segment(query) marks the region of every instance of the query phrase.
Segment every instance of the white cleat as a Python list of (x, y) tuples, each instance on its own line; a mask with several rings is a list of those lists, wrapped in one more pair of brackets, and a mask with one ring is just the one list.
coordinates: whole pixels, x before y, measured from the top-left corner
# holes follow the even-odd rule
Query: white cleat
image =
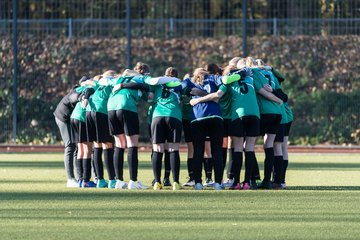
[(118, 180), (116, 180), (115, 189), (126, 189), (128, 188), (128, 184), (124, 181)]
[(148, 189), (149, 187), (144, 185), (139, 181), (134, 181), (130, 180), (128, 185), (128, 189), (133, 189), (131, 190), (137, 189), (141, 190)]
[(79, 182), (75, 179), (68, 179), (67, 182), (66, 187), (71, 188), (79, 188)]
[(223, 181), (223, 186), (226, 188), (232, 187), (234, 182), (234, 179), (227, 179), (224, 183)]

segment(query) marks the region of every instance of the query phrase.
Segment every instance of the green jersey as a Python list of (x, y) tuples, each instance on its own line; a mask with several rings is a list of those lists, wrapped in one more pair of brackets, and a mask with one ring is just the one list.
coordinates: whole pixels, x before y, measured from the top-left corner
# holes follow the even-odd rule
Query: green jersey
[(182, 95), (182, 119), (190, 121), (194, 119), (193, 109), (191, 105), (190, 104), (191, 97), (186, 95)]
[(232, 117), (232, 104), (233, 100), (232, 91), (231, 92), (229, 88), (227, 85), (227, 90), (225, 94), (221, 97), (218, 103), (219, 103), (220, 108), (222, 115), (223, 118), (226, 119), (231, 119)]
[(85, 122), (86, 120), (86, 108), (83, 108), (81, 102), (78, 102), (75, 107), (70, 117), (71, 119), (75, 119), (81, 121), (81, 122)]
[(253, 78), (249, 76), (242, 78), (238, 81), (229, 84), (232, 90), (232, 120), (246, 116), (256, 116), (260, 119), (260, 113), (257, 101)]
[[(143, 94), (141, 90), (129, 89), (125, 88), (117, 91), (113, 93), (111, 93), (107, 104), (108, 111), (121, 109), (122, 110), (126, 110), (134, 112), (137, 112), (137, 104), (139, 100)], [(135, 77), (121, 77), (117, 79), (116, 78), (115, 84), (134, 82), (137, 83), (144, 83), (144, 78), (146, 77), (141, 76), (137, 76)]]
[(292, 122), (294, 118), (293, 117), (293, 113), (291, 109), (288, 104), (289, 103), (284, 103), (284, 106), (287, 117), (287, 123)]
[[(285, 124), (289, 122), (288, 117), (286, 110), (285, 103), (281, 106), (281, 112), (282, 118), (280, 124)], [(276, 76), (270, 71), (267, 71), (266, 74), (269, 74), (271, 78), (274, 83), (274, 85), (275, 85), (273, 89), (278, 90), (276, 89), (281, 89), (282, 91), (280, 83)]]
[(274, 89), (275, 85), (275, 82), (274, 82), (270, 79), (262, 74), (259, 69), (255, 68), (252, 69), (253, 75), (255, 91), (259, 94), (257, 94), (257, 100), (259, 107), (260, 113), (263, 114), (282, 114), (281, 107), (278, 103), (270, 100), (266, 98), (257, 92), (266, 84), (267, 84), (271, 85)]
[(159, 117), (171, 117), (179, 119), (181, 122), (182, 116), (180, 106), (180, 93), (176, 91), (180, 87), (174, 88), (170, 88), (165, 85), (153, 85), (151, 86), (150, 87), (150, 91), (154, 93), (154, 100), (153, 113), (152, 118)]
[(109, 84), (105, 86), (103, 85), (95, 85), (96, 89), (94, 93), (89, 99), (88, 104), (86, 107), (86, 111), (88, 112), (92, 111), (95, 112), (99, 112), (104, 114), (108, 114), (107, 107), (107, 102), (110, 95), (112, 91), (112, 85), (110, 79), (108, 80)]
[[(82, 107), (82, 106), (81, 102), (78, 102), (75, 106), (74, 110), (73, 110), (71, 115), (70, 117), (71, 119), (75, 119), (80, 121), (85, 122), (86, 118), (86, 109)], [(79, 93), (83, 93), (87, 90), (86, 89), (90, 87), (91, 86), (81, 86), (75, 89), (75, 91)]]

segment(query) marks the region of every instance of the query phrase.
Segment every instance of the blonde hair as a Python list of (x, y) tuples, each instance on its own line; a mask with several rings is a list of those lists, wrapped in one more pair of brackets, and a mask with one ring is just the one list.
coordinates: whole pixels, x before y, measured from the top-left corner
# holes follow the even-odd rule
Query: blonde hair
[(165, 71), (165, 76), (174, 77), (178, 77), (178, 71), (173, 67), (168, 67)]
[(102, 77), (102, 75), (97, 75), (95, 76), (94, 76), (93, 80), (95, 81), (99, 81)]
[(256, 66), (255, 60), (251, 57), (247, 57), (245, 58), (246, 64), (247, 67), (251, 68)]
[(230, 66), (236, 67), (237, 66), (237, 62), (242, 58), (240, 57), (235, 57), (231, 59), (228, 64)]
[(198, 84), (201, 85), (202, 85), (203, 82), (205, 78), (205, 74), (206, 75), (209, 73), (203, 68), (196, 68), (193, 73), (193, 81)]
[(231, 71), (232, 70), (236, 70), (237, 69), (236, 66), (230, 65), (226, 66), (223, 70), (222, 76), (223, 75), (224, 76), (228, 75)]
[(102, 74), (103, 77), (110, 76), (114, 76), (118, 74), (113, 70), (108, 70), (106, 71)]
[(247, 67), (246, 60), (245, 58), (241, 58), (237, 63), (236, 68), (238, 69), (242, 69), (246, 67)]
[(263, 60), (261, 59), (257, 59), (255, 60), (256, 66), (257, 66), (261, 68), (261, 67), (265, 67), (265, 64)]

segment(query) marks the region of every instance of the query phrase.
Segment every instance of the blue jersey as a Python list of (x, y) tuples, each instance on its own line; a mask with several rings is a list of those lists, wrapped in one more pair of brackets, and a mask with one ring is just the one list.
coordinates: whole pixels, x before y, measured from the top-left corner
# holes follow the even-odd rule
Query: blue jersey
[[(213, 101), (209, 101), (205, 102), (199, 103), (194, 106), (193, 107), (193, 113), (195, 118), (193, 121), (197, 120), (196, 121), (208, 118), (217, 117), (222, 118), (220, 107), (218, 103)], [(218, 91), (220, 87), (223, 92), (226, 92), (226, 88), (222, 83), (221, 78), (220, 76), (210, 75), (206, 75), (202, 85), (201, 85), (188, 81), (186, 82), (190, 85), (186, 86), (192, 88), (197, 88), (208, 93), (213, 93)], [(200, 98), (197, 96), (192, 96), (192, 98)]]

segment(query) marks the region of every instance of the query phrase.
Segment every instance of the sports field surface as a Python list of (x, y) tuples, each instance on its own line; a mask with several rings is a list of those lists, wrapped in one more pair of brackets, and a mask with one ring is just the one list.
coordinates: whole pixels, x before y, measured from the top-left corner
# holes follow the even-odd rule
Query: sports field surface
[[(62, 154), (45, 154), (0, 154), (0, 239), (96, 239), (100, 240), (121, 239), (188, 239), (192, 240), (199, 239), (307, 239), (360, 239), (360, 154), (320, 154), (312, 153), (290, 154), (287, 177), (288, 190), (222, 191), (216, 192), (212, 190), (196, 191), (188, 189), (175, 192), (169, 189), (156, 192), (152, 189), (140, 191), (105, 189), (73, 189), (65, 187), (65, 172), (63, 168)], [(149, 153), (140, 153), (139, 180), (149, 186), (152, 179), (152, 172)], [(181, 181), (186, 182), (186, 157), (182, 155)], [(263, 154), (257, 156), (262, 170)], [(127, 166), (124, 179), (128, 180)]]

